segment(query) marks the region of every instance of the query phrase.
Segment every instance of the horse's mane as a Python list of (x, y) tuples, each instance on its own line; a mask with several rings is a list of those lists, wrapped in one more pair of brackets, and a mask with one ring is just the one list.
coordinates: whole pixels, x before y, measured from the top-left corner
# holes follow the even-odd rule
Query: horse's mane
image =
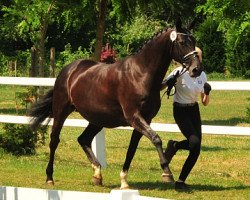
[(168, 30), (172, 28), (173, 27), (167, 27), (162, 30), (160, 30), (157, 32), (150, 38), (146, 41), (133, 53), (131, 54), (134, 55), (140, 53), (145, 47), (153, 41), (164, 33), (168, 31)]

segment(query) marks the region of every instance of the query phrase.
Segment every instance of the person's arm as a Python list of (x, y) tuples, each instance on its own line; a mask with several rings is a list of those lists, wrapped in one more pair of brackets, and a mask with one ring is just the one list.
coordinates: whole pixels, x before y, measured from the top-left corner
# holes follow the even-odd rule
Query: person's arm
[(202, 103), (205, 107), (206, 106), (209, 104), (209, 94), (211, 90), (212, 90), (211, 85), (206, 82), (204, 85), (204, 93), (201, 93), (201, 97)]
[(167, 86), (167, 79), (163, 80), (163, 82), (161, 84), (161, 89), (159, 90), (162, 90), (166, 88)]
[(201, 97), (202, 103), (205, 107), (206, 106), (209, 104), (209, 95), (207, 95), (203, 93), (201, 93)]

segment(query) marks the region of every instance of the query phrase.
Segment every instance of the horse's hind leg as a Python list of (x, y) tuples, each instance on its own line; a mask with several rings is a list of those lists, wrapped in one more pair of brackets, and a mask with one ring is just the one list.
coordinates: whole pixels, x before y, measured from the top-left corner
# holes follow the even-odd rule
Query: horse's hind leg
[[(60, 141), (59, 136), (64, 122), (67, 117), (73, 110), (73, 108), (69, 106), (67, 106), (63, 109), (57, 109), (58, 110), (58, 113), (54, 114), (54, 120), (50, 137), (50, 145), (49, 143), (50, 151), (50, 156), (48, 164), (46, 170), (47, 179), (46, 180), (47, 184), (52, 185), (54, 185), (53, 174), (53, 167), (55, 152), (57, 148)], [(61, 111), (60, 113), (59, 110)]]
[(125, 189), (129, 188), (128, 182), (127, 181), (128, 171), (131, 163), (134, 156), (140, 140), (142, 136), (142, 134), (136, 130), (134, 130), (132, 134), (128, 150), (126, 156), (125, 162), (123, 166), (123, 169), (120, 174), (121, 184), (121, 189)]
[(89, 124), (83, 132), (78, 138), (78, 141), (82, 148), (86, 154), (88, 158), (92, 164), (92, 167), (94, 171), (93, 179), (93, 183), (96, 185), (102, 185), (101, 164), (100, 166), (100, 164), (93, 152), (91, 148), (91, 144), (93, 140), (93, 139), (97, 134), (99, 132), (102, 130), (102, 127), (99, 127), (92, 124)]

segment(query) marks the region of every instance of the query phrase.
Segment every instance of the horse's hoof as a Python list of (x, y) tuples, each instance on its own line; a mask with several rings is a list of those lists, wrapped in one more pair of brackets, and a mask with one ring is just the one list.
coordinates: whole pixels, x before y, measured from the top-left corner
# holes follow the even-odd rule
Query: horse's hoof
[(120, 190), (129, 190), (131, 188), (128, 186), (124, 187), (120, 187)]
[(47, 179), (46, 184), (50, 186), (54, 186), (54, 181), (52, 180), (48, 180)]
[(163, 173), (162, 176), (162, 181), (165, 183), (169, 183), (174, 184), (175, 180), (174, 182), (174, 178), (172, 174), (167, 174)]
[(92, 180), (94, 184), (94, 185), (101, 186), (102, 186), (102, 178), (97, 178), (93, 176)]

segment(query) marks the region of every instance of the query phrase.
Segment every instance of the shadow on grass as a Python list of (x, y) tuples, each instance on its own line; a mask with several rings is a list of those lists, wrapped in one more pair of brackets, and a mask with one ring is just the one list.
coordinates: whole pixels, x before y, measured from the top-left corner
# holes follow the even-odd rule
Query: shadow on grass
[(249, 187), (244, 185), (232, 186), (220, 186), (212, 185), (208, 185), (194, 184), (196, 185), (192, 185), (193, 190), (200, 191), (219, 191), (234, 190), (238, 190), (236, 191), (241, 190), (248, 189)]
[[(201, 150), (202, 148), (202, 151), (209, 151), (214, 152), (227, 150), (230, 148), (226, 148), (218, 146), (202, 146)], [(232, 149), (231, 147), (230, 149)]]
[[(214, 152), (219, 151), (228, 150), (229, 148), (226, 148), (218, 146), (202, 146), (202, 151), (210, 151)], [(154, 146), (149, 146), (147, 147), (143, 146), (139, 146), (138, 149), (145, 151), (156, 152), (156, 150)], [(127, 145), (119, 146), (119, 147), (111, 145), (107, 147), (110, 147), (108, 148), (115, 149), (120, 149), (122, 148), (126, 150), (128, 149), (128, 146)], [(165, 146), (163, 146), (164, 151), (165, 150)], [(232, 151), (232, 148), (230, 148), (231, 149)], [(185, 151), (187, 150), (182, 150)]]
[[(158, 181), (154, 182), (130, 182), (130, 189), (143, 190), (166, 190), (172, 189), (170, 190), (175, 190), (174, 185), (175, 184), (168, 184)], [(244, 185), (232, 186), (225, 186), (209, 185), (193, 184), (195, 185), (191, 185), (190, 188), (189, 192), (192, 191), (219, 191), (238, 190), (236, 191), (248, 189), (249, 187)], [(111, 186), (107, 186), (112, 189), (117, 188), (117, 189), (121, 186), (119, 185), (109, 185)], [(183, 192), (185, 192), (184, 190)]]
[(13, 115), (24, 115), (28, 112), (27, 111), (26, 109), (18, 109), (18, 110), (14, 108), (1, 108), (0, 110), (0, 114)]
[(232, 118), (225, 120), (221, 120), (217, 119), (213, 120), (203, 120), (202, 123), (204, 125), (213, 125), (224, 126), (222, 125), (227, 126), (235, 126), (239, 124), (240, 123), (250, 123), (249, 119), (246, 115), (246, 117), (240, 118), (234, 117), (236, 118)]

